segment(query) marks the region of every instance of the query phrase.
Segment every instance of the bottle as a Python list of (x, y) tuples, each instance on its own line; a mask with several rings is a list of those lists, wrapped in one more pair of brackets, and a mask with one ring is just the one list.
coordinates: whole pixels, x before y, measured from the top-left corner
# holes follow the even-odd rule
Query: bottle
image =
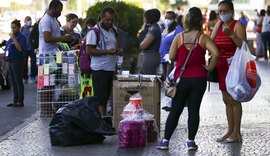
[(44, 59), (43, 54), (40, 54), (39, 57), (39, 64), (41, 67), (44, 63)]
[(122, 69), (123, 57), (124, 56), (119, 56), (118, 54), (117, 59), (117, 73), (120, 74), (121, 74)]

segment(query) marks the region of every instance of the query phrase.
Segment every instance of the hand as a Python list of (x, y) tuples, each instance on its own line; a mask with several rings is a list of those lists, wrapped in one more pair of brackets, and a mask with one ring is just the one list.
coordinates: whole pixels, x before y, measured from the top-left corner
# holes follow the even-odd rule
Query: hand
[(213, 71), (214, 69), (214, 67), (212, 67), (208, 65), (209, 66), (203, 65), (205, 69), (209, 72)]
[(68, 34), (64, 36), (64, 41), (69, 41), (73, 40), (72, 33)]
[(118, 54), (118, 50), (114, 48), (110, 49), (107, 51), (109, 55), (117, 55)]
[(9, 34), (10, 37), (13, 37), (14, 35), (13, 31), (12, 30)]
[(222, 30), (226, 35), (231, 36), (233, 33), (229, 27), (227, 26), (223, 26), (223, 29)]
[(123, 50), (122, 48), (119, 48), (117, 49), (118, 55), (122, 56), (124, 51)]

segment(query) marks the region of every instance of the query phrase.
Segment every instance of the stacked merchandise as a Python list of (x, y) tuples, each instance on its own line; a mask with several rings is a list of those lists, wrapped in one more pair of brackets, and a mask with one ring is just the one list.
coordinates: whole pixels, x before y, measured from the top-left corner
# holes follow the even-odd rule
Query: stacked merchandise
[(122, 116), (123, 120), (120, 122), (118, 130), (119, 147), (121, 148), (138, 147), (143, 147), (145, 146), (147, 141), (150, 142), (155, 142), (157, 139), (157, 134), (158, 134), (156, 122), (155, 121), (154, 116), (148, 113), (143, 109), (142, 104), (142, 98), (139, 93), (137, 93), (130, 98), (130, 102), (124, 108)]
[(38, 93), (38, 101), (37, 103), (40, 108), (40, 115), (49, 117), (53, 116), (56, 111), (61, 107), (66, 104), (75, 100), (79, 99), (80, 89), (79, 72), (76, 59), (76, 51), (66, 51), (62, 52), (56, 52), (56, 55), (46, 54), (44, 57), (41, 53), (39, 57), (38, 76), (38, 87), (37, 85)]

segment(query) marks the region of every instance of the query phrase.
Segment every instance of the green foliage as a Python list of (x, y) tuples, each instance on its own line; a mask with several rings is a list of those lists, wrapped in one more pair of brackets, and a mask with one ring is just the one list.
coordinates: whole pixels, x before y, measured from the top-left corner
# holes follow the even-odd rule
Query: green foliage
[(138, 32), (142, 26), (143, 22), (143, 17), (144, 11), (143, 9), (138, 7), (137, 5), (133, 3), (129, 3), (112, 1), (107, 1), (103, 2), (98, 2), (93, 6), (89, 7), (89, 8), (87, 11), (87, 18), (90, 17), (91, 17), (96, 20), (97, 20), (100, 13), (103, 8), (107, 7), (111, 7), (116, 11), (117, 15), (116, 25), (117, 23), (118, 25), (118, 27), (127, 32), (131, 38), (135, 38), (136, 37)]

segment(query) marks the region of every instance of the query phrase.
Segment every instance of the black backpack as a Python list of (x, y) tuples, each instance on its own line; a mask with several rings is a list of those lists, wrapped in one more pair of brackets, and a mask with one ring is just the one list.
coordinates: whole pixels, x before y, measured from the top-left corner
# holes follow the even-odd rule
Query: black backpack
[(34, 49), (37, 49), (39, 45), (39, 21), (37, 21), (33, 26), (32, 31), (30, 33), (29, 39), (30, 43)]

